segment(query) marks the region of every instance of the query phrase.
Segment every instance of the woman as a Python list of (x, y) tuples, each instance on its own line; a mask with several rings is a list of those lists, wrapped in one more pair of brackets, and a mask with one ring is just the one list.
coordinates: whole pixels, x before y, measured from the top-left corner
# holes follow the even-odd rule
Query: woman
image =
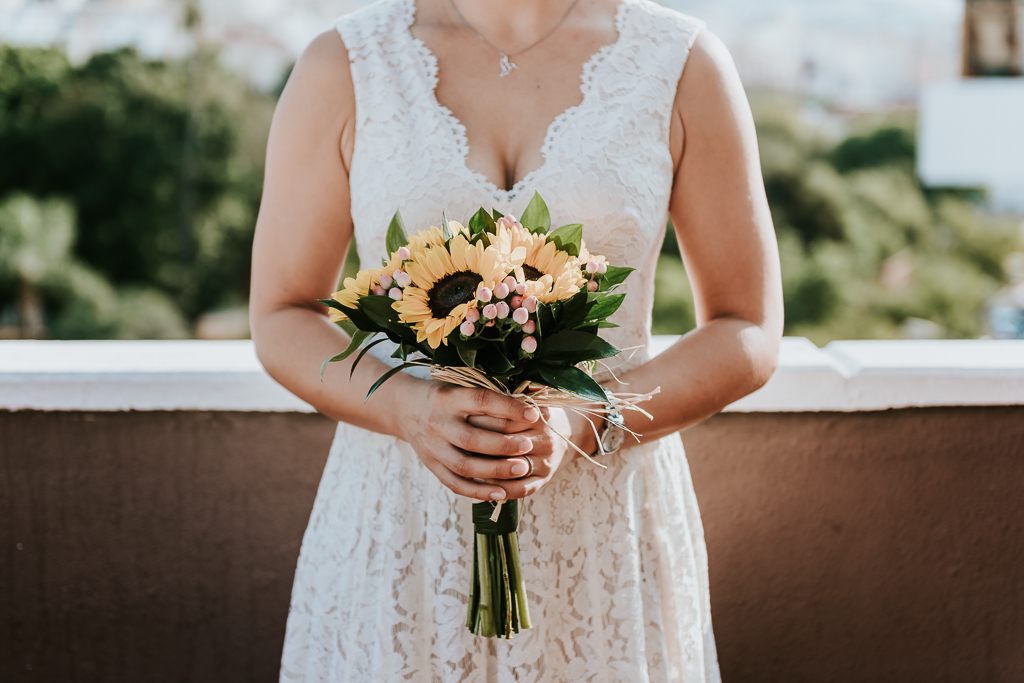
[[(698, 21), (643, 0), (384, 0), (344, 18), (307, 48), (284, 90), (272, 128), (253, 260), (252, 327), (260, 359), (274, 378), (340, 424), (300, 552), (280, 678), (284, 681), (714, 681), (719, 677), (712, 631), (703, 533), (679, 433), (764, 384), (775, 368), (782, 325), (781, 288), (774, 234), (763, 190), (751, 115), (725, 47)], [(652, 360), (643, 347), (624, 360), (616, 373), (634, 392), (662, 391), (646, 405), (654, 420), (630, 413), (625, 426), (643, 436), (606, 457), (607, 472), (592, 467), (550, 431), (558, 429), (590, 453), (598, 449), (591, 427), (573, 414), (551, 409), (546, 427), (536, 411), (496, 394), (449, 386), (404, 372), (363, 401), (369, 387), (388, 367), (390, 351), (377, 346), (349, 380), (349, 363), (334, 363), (320, 383), (320, 361), (345, 349), (347, 338), (314, 300), (334, 292), (350, 241), (355, 234), (362, 264), (380, 262), (389, 216), (399, 207), (410, 231), (437, 224), (441, 209), (463, 221), (480, 205), (519, 215), (536, 190), (548, 201), (555, 224), (583, 221), (588, 248), (638, 270), (627, 280), (628, 299), (606, 337), (621, 348), (645, 346), (649, 338), (653, 275), (667, 219), (671, 215), (694, 291), (699, 327)], [(478, 639), (464, 625), (472, 540), (468, 501), (526, 497), (519, 535), (534, 627), (509, 641)], [(602, 439), (619, 428), (602, 424)]]

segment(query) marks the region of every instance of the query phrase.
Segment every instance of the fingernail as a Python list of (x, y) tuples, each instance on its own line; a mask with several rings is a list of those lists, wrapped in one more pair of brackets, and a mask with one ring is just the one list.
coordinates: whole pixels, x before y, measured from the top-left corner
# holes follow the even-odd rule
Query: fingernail
[(505, 498), (505, 493), (502, 491), (495, 491), (497, 492), (492, 492), (490, 496), (492, 500), (501, 500)]
[(528, 452), (532, 450), (532, 442), (528, 439), (524, 438), (519, 440), (519, 447), (520, 451), (524, 452)]
[(520, 461), (518, 461), (512, 465), (511, 470), (512, 474), (518, 476), (525, 475), (529, 468), (527, 464)]
[(535, 408), (532, 407), (524, 412), (524, 418), (528, 421), (535, 421), (539, 419), (540, 415), (539, 411)]

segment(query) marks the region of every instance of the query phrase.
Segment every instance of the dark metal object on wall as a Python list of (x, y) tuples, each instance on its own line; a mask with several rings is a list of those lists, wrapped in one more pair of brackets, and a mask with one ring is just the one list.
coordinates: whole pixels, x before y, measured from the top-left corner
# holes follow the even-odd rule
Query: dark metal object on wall
[(1024, 75), (1024, 0), (967, 0), (965, 13), (964, 30), (963, 73), (965, 77), (1003, 77)]

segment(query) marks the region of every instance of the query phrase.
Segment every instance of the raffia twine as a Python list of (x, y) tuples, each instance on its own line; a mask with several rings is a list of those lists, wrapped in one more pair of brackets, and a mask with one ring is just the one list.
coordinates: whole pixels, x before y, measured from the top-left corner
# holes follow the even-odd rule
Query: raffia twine
[[(523, 402), (532, 407), (537, 408), (545, 425), (585, 459), (600, 468), (607, 469), (606, 465), (600, 463), (552, 426), (544, 416), (543, 408), (563, 408), (583, 416), (591, 426), (598, 446), (598, 455), (605, 455), (603, 444), (593, 419), (617, 411), (621, 412), (634, 411), (653, 419), (639, 404), (650, 400), (661, 391), (660, 386), (645, 394), (617, 392), (605, 392), (609, 400), (607, 404), (599, 404), (559, 389), (524, 381), (513, 390), (475, 368), (442, 366), (418, 361), (407, 361), (428, 368), (432, 378), (469, 388), (484, 388)], [(495, 505), (490, 521), (496, 521), (500, 514), (503, 502), (499, 501)], [(639, 434), (623, 426), (624, 430), (639, 442)]]

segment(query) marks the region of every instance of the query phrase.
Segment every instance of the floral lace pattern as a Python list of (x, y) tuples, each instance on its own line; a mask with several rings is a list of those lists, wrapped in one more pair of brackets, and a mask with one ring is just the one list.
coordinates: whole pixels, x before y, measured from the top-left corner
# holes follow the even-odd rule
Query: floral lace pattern
[[(508, 641), (477, 638), (464, 627), (472, 543), (469, 502), (440, 485), (405, 442), (342, 423), (338, 428), (303, 542), (295, 579), (281, 671), (281, 681), (598, 682), (670, 681), (703, 682), (720, 680), (712, 632), (704, 537), (685, 454), (678, 434), (610, 456), (606, 472), (578, 460), (560, 469), (550, 483), (523, 505), (520, 526), (523, 568), (535, 627)], [(608, 339), (622, 348), (641, 347), (620, 366), (628, 369), (647, 360), (655, 266), (665, 228), (673, 165), (668, 149), (669, 119), (679, 78), (702, 22), (643, 0), (624, 0), (616, 13), (617, 40), (588, 59), (581, 74), (582, 101), (554, 119), (543, 142), (543, 163), (507, 192), (465, 165), (468, 146), (465, 127), (436, 98), (438, 63), (427, 47), (409, 32), (415, 13), (414, 0), (384, 0), (339, 20), (336, 27), (348, 48), (356, 98), (357, 126), (351, 173), (352, 212), (361, 263), (378, 263), (391, 213), (400, 207), (409, 231), (437, 224), (441, 207), (452, 217), (468, 217), (480, 204), (519, 215), (536, 189), (551, 207), (553, 223), (584, 222), (588, 247), (612, 261), (639, 269), (627, 280), (628, 302), (616, 315)], [(387, 343), (370, 352), (391, 364)]]

